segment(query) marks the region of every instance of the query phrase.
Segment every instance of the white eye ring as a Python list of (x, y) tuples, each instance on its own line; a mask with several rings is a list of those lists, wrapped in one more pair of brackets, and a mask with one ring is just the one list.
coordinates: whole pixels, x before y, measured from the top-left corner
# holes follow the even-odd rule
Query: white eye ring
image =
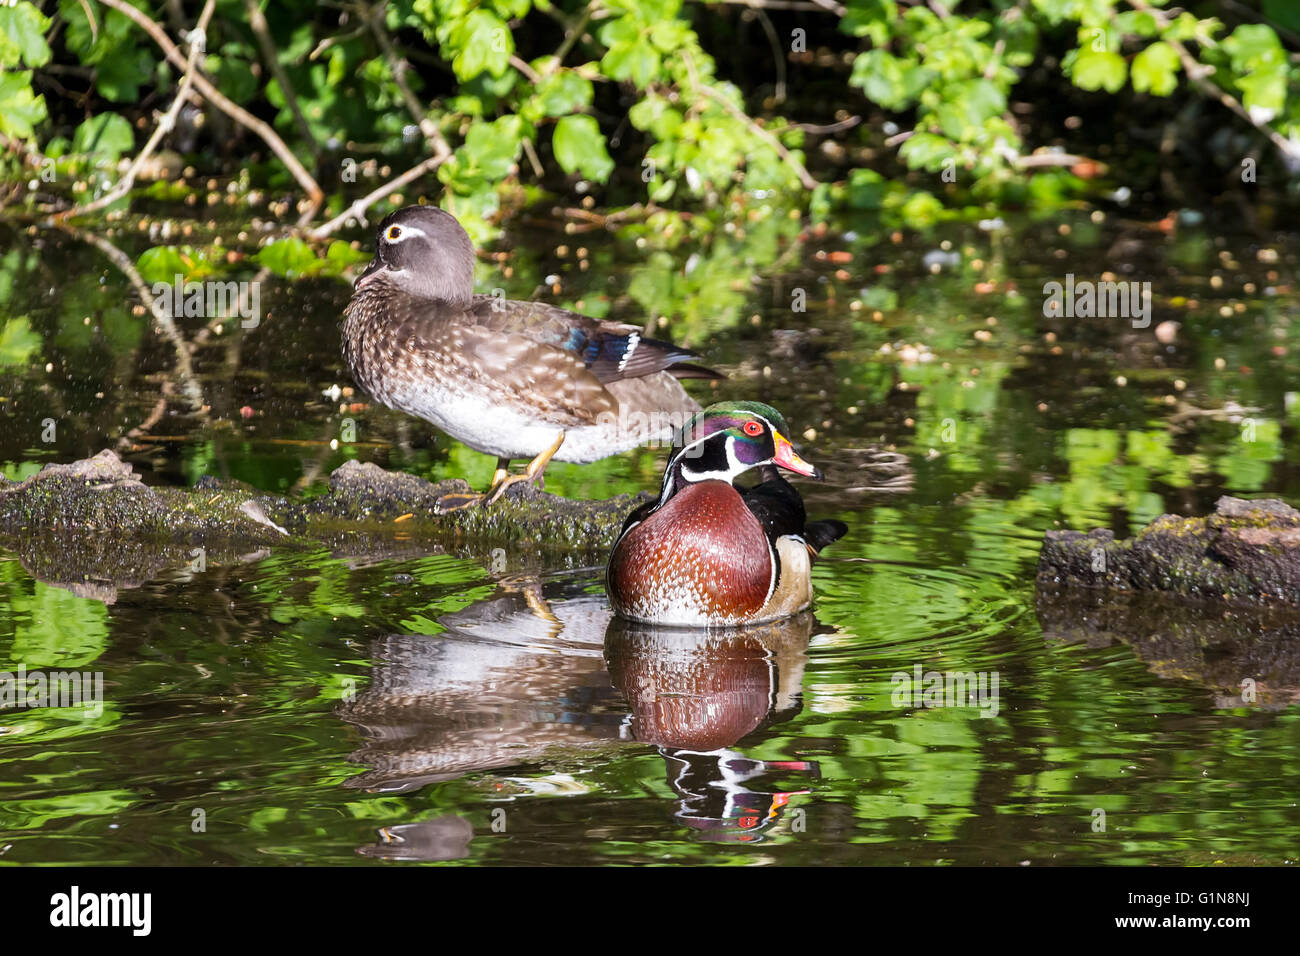
[(422, 230), (412, 226), (401, 226), (394, 224), (387, 229), (383, 234), (386, 241), (394, 243), (403, 241), (413, 236), (419, 236), (423, 237), (427, 234)]

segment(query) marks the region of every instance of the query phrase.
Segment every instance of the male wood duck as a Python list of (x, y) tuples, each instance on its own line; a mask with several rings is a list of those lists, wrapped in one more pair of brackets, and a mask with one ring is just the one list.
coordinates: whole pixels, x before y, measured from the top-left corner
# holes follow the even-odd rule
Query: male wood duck
[[(474, 294), (474, 251), (467, 233), (453, 216), (433, 206), (410, 206), (393, 213), (380, 223), (375, 257), (358, 278), (342, 324), (343, 355), (357, 383), (383, 404), (424, 419), (471, 448), (499, 458), (492, 484), (484, 495), (446, 495), (438, 504), (441, 511), (496, 501), (511, 483), (540, 480), (549, 460), (586, 463), (631, 449), (652, 439), (668, 440), (676, 429), (700, 408), (676, 380), (683, 378), (721, 378), (717, 372), (690, 363), (693, 352), (642, 336), (636, 326), (591, 318), (549, 305)], [(531, 458), (524, 474), (508, 474), (511, 459)]]
[[(638, 508), (627, 519), (613, 549), (606, 573), (607, 590), (616, 613), (632, 620), (675, 626), (732, 626), (770, 621), (797, 613), (812, 604), (811, 565), (822, 549), (848, 532), (846, 524), (833, 520), (807, 522), (802, 497), (779, 473), (778, 467), (821, 480), (821, 471), (801, 458), (787, 439), (788, 426), (778, 411), (758, 402), (730, 402), (711, 405), (684, 427), (666, 468), (659, 498)], [(737, 489), (733, 480), (751, 469), (758, 469), (760, 483), (750, 489)]]

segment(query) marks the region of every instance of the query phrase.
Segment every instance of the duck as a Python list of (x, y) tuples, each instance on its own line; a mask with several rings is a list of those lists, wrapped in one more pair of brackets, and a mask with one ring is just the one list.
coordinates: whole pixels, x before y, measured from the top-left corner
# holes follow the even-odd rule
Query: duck
[[(588, 463), (655, 441), (668, 445), (677, 429), (701, 409), (681, 385), (680, 379), (721, 379), (722, 374), (698, 364), (695, 352), (645, 335), (638, 326), (590, 317), (544, 303), (474, 293), (474, 249), (468, 234), (453, 215), (435, 206), (414, 205), (390, 213), (378, 226), (374, 258), (357, 277), (341, 323), (342, 353), (355, 382), (379, 403), (422, 419), (472, 449), (498, 458), (492, 482), (484, 493), (442, 495), (434, 509), (440, 513), (498, 501), (509, 486), (528, 480), (540, 486), (549, 461)], [(510, 474), (511, 461), (526, 458), (530, 462), (522, 474)]]
[[(613, 546), (606, 569), (606, 589), (615, 614), (632, 621), (680, 627), (729, 627), (764, 623), (794, 615), (812, 606), (811, 567), (823, 548), (846, 535), (849, 526), (838, 520), (807, 521), (803, 497), (783, 476), (782, 470), (822, 481), (822, 471), (799, 456), (788, 438), (789, 426), (777, 410), (757, 401), (715, 403), (694, 416), (679, 433), (664, 471), (658, 498), (643, 504), (627, 517)], [(735, 480), (753, 469), (760, 481), (751, 488), (737, 488)]]

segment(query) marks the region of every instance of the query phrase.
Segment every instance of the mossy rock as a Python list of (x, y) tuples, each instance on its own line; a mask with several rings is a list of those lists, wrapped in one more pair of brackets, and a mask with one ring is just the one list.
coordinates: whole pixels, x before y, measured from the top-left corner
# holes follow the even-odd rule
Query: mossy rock
[(1300, 606), (1300, 512), (1276, 498), (1253, 501), (1224, 496), (1217, 501), (1215, 513), (1200, 519), (1163, 514), (1133, 537), (1119, 542), (1109, 530), (1047, 532), (1036, 572), (1040, 585), (1141, 592), (1159, 592), (1190, 598), (1235, 604)]

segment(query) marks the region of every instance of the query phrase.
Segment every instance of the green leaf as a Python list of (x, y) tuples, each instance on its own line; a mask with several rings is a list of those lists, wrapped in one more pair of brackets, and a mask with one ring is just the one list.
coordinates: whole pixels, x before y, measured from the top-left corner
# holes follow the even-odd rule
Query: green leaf
[(455, 26), (451, 33), (449, 45), (456, 52), (452, 60), (453, 71), (460, 80), (468, 80), (485, 71), (499, 77), (508, 67), (510, 58), (515, 49), (513, 37), (506, 23), (492, 11), (479, 8), (472, 11)]
[(897, 19), (898, 13), (896, 4), (891, 0), (849, 0), (846, 11), (839, 24), (839, 30), (854, 37), (868, 36), (876, 47), (884, 46), (889, 41), (891, 34), (891, 24)]
[(1243, 94), (1243, 104), (1248, 110), (1278, 113), (1285, 107), (1288, 73), (1286, 55), (1276, 34), (1270, 26), (1259, 24), (1243, 24), (1235, 29), (1222, 43), (1223, 49), (1228, 53), (1233, 70), (1240, 75), (1236, 79), (1236, 84)]
[(591, 105), (593, 94), (592, 82), (573, 70), (561, 70), (543, 78), (536, 88), (534, 95), (535, 114), (527, 117), (535, 121), (544, 117), (558, 117), (579, 111)]
[(1287, 79), (1287, 71), (1284, 65), (1278, 64), (1273, 66), (1263, 67), (1237, 80), (1237, 85), (1243, 92), (1242, 104), (1247, 110), (1256, 111), (1261, 110), (1275, 114), (1282, 111), (1286, 101)]
[[(149, 84), (153, 77), (154, 60), (146, 50), (138, 48), (127, 48), (121, 50), (115, 55), (106, 59), (97, 66), (95, 77), (97, 90), (107, 99), (113, 102), (127, 102), (134, 103), (138, 101), (140, 87)], [(229, 92), (230, 88), (222, 84), (222, 88)]]
[(1006, 95), (991, 81), (980, 78), (946, 86), (943, 99), (935, 113), (943, 133), (953, 140), (968, 141), (978, 136), (987, 120), (1002, 113), (1006, 108)]
[(73, 140), (74, 152), (104, 154), (114, 159), (134, 148), (134, 134), (128, 121), (120, 115), (110, 112), (105, 112), (92, 117), (77, 127)]
[(1071, 68), (1071, 78), (1075, 85), (1086, 90), (1097, 90), (1104, 89), (1113, 94), (1122, 88), (1126, 80), (1127, 65), (1121, 54), (1110, 52), (1096, 52), (1089, 47), (1078, 51)]
[[(241, 103), (246, 102), (254, 96), (258, 88), (259, 83), (250, 61), (236, 56), (208, 57), (208, 70), (215, 73), (214, 78), (219, 89), (236, 102)], [(283, 104), (272, 97), (267, 97), (283, 109)], [(217, 60), (214, 72), (212, 63), (213, 59)], [(277, 93), (282, 101), (282, 96), (277, 87)], [(278, 81), (272, 80), (273, 85)]]
[(1139, 92), (1149, 92), (1158, 96), (1167, 96), (1177, 88), (1178, 83), (1177, 74), (1180, 68), (1180, 63), (1176, 52), (1172, 46), (1162, 41), (1155, 41), (1134, 57), (1131, 67), (1133, 88)]
[(1154, 14), (1148, 11), (1136, 10), (1120, 12), (1113, 18), (1119, 31), (1125, 35), (1135, 34), (1142, 37), (1147, 38), (1158, 36), (1160, 32), (1160, 28)]
[(448, 162), (444, 163), (437, 173), (444, 183), (461, 185), (459, 191), (465, 194), (478, 191), (480, 180), (499, 181), (508, 176), (521, 148), (524, 131), (524, 121), (517, 115), (501, 117), (489, 124), (480, 122), (471, 127), (465, 141)]
[(664, 141), (674, 138), (683, 122), (683, 114), (673, 107), (665, 97), (651, 94), (634, 105), (629, 111), (629, 119), (636, 128), (650, 132), (657, 140)]
[(897, 111), (911, 107), (934, 78), (933, 72), (881, 49), (874, 49), (858, 55), (855, 60), (849, 84), (862, 88), (867, 97), (886, 109)]
[(290, 278), (315, 272), (318, 260), (312, 248), (304, 241), (295, 237), (272, 241), (252, 258), (259, 264), (271, 269), (276, 274)]
[(621, 44), (610, 48), (602, 59), (601, 64), (605, 71), (613, 78), (619, 80), (629, 80), (640, 88), (648, 87), (660, 70), (661, 61), (659, 54), (647, 43), (639, 42), (632, 44)]
[(1241, 24), (1222, 43), (1223, 48), (1229, 55), (1233, 70), (1239, 73), (1243, 73), (1265, 66), (1271, 66), (1285, 62), (1285, 55), (1279, 39), (1271, 27), (1261, 24)]
[(48, 63), (52, 52), (44, 39), (52, 21), (46, 17), (28, 0), (21, 0), (14, 6), (0, 5), (0, 67), (11, 67), (23, 64), (29, 67), (38, 67)]
[(900, 210), (901, 215), (905, 224), (914, 229), (926, 229), (933, 225), (942, 215), (944, 211), (942, 203), (930, 193), (923, 191), (916, 191), (903, 204)]
[[(848, 183), (848, 201), (851, 208), (869, 210), (882, 209), (889, 185), (881, 174), (873, 170), (859, 168), (851, 171)], [(908, 162), (913, 166), (922, 164)]]
[(33, 356), (42, 345), (40, 336), (31, 330), (28, 317), (20, 316), (9, 320), (0, 326), (0, 365), (25, 366), (31, 363)]
[(31, 71), (0, 73), (0, 130), (22, 139), (29, 139), (33, 134), (35, 125), (45, 119), (47, 115), (43, 96), (35, 96), (31, 87)]
[(138, 257), (136, 265), (143, 279), (149, 283), (172, 283), (179, 274), (185, 280), (196, 280), (215, 274), (216, 268), (209, 253), (191, 246), (161, 246), (148, 249)]
[(672, 53), (688, 45), (693, 38), (689, 25), (679, 19), (659, 20), (653, 23), (649, 33), (650, 40), (654, 47), (664, 53)]
[(553, 136), (553, 148), (556, 160), (567, 173), (580, 172), (584, 177), (602, 183), (606, 182), (615, 165), (606, 150), (606, 141), (595, 118), (585, 115), (570, 115), (560, 119), (556, 124)]
[(948, 160), (956, 158), (957, 152), (952, 143), (945, 137), (930, 133), (921, 132), (910, 137), (899, 150), (900, 157), (912, 168), (922, 168), (932, 172), (940, 170)]
[(326, 259), (340, 263), (344, 267), (350, 266), (369, 259), (370, 255), (362, 251), (354, 249), (347, 243), (340, 240), (334, 240), (330, 245), (326, 254)]

